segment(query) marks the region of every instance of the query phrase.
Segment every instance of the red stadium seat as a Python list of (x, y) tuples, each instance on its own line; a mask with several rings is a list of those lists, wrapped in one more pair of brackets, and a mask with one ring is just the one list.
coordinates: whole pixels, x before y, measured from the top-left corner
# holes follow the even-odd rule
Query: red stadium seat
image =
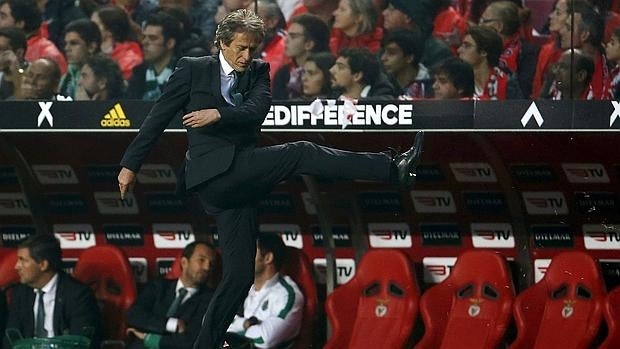
[(74, 277), (92, 288), (101, 307), (104, 327), (103, 331), (104, 339), (109, 340), (120, 340), (125, 338), (125, 312), (134, 302), (136, 298), (136, 287), (132, 269), (126, 256), (122, 250), (113, 245), (90, 247), (82, 252), (74, 268)]
[(604, 283), (597, 262), (587, 253), (575, 251), (558, 254), (554, 257), (542, 280), (519, 294), (514, 302), (514, 313), (518, 333), (517, 338), (510, 348), (515, 349), (534, 349), (551, 348), (574, 349), (589, 348), (598, 332), (602, 319), (603, 306), (605, 295)]
[(509, 269), (504, 258), (495, 252), (486, 250), (470, 250), (461, 254), (458, 258), (455, 265), (448, 278), (426, 291), (423, 295), (420, 302), (420, 310), (425, 326), (425, 332), (421, 341), (416, 345), (415, 349), (497, 348), (502, 340), (511, 320), (511, 309), (514, 296), (514, 289)]
[(15, 268), (17, 260), (17, 249), (13, 250), (9, 250), (5, 252), (0, 260), (0, 289), (6, 289), (19, 282), (19, 277)]
[(368, 251), (361, 259), (355, 275), (350, 281), (334, 290), (328, 297), (326, 301), (326, 311), (332, 327), (332, 334), (324, 348), (328, 349), (343, 348), (353, 349), (380, 348), (402, 348), (410, 337), (417, 316), (419, 293), (416, 282), (414, 269), (406, 254), (401, 250), (378, 249)]
[(302, 251), (296, 248), (288, 246), (287, 249), (287, 256), (283, 266), (282, 273), (291, 277), (299, 287), (304, 296), (304, 302), (303, 315), (300, 333), (296, 339), (294, 344), (290, 349), (305, 349), (313, 347), (313, 335), (317, 318), (317, 294), (316, 285), (312, 273), (313, 273), (311, 265), (308, 259)]
[(608, 294), (604, 306), (604, 314), (608, 330), (608, 334), (600, 349), (613, 349), (620, 348), (620, 287), (617, 287)]

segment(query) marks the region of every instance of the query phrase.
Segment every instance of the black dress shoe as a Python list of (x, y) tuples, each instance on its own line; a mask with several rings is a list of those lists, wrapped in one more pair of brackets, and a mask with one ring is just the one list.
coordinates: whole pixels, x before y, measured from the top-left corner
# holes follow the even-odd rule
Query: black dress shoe
[(424, 139), (424, 132), (419, 130), (416, 134), (413, 144), (410, 149), (403, 153), (396, 156), (393, 161), (396, 168), (397, 180), (397, 184), (404, 186), (410, 186), (414, 184), (416, 175), (416, 170), (421, 157)]

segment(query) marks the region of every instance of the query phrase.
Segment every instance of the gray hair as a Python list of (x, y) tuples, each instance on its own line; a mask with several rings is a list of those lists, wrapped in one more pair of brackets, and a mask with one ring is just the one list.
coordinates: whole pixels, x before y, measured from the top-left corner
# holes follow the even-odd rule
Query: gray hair
[(233, 41), (235, 33), (245, 33), (256, 38), (259, 42), (263, 40), (265, 33), (264, 21), (252, 11), (247, 9), (240, 9), (232, 12), (225, 16), (225, 17), (218, 26), (215, 35), (215, 46), (221, 50), (220, 43), (222, 41), (225, 45), (229, 45)]

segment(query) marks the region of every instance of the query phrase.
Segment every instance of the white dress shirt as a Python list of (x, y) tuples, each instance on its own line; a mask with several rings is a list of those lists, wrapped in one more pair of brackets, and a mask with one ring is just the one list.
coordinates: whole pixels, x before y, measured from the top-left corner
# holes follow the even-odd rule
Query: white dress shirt
[(235, 81), (235, 77), (233, 73), (234, 70), (228, 63), (225, 59), (221, 51), (220, 51), (219, 55), (220, 65), (221, 92), (223, 97), (228, 104), (235, 105), (231, 99), (230, 94), (230, 90), (233, 86)]
[[(55, 274), (45, 286), (40, 289), (44, 292), (43, 296), (44, 310), (45, 311), (44, 328), (47, 333), (47, 338), (55, 336), (53, 325), (53, 318), (55, 306), (55, 302), (57, 286), (58, 282), (58, 274)], [(33, 310), (35, 322), (38, 314), (38, 309), (39, 293), (37, 293), (37, 289), (32, 289), (35, 294), (35, 300), (33, 306)]]

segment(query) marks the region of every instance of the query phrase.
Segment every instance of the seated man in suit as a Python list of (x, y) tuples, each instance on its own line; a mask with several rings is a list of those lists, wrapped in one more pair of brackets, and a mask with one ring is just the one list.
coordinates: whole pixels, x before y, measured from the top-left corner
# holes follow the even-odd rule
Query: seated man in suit
[(275, 348), (286, 347), (292, 342), (299, 332), (303, 315), (304, 297), (295, 282), (289, 277), (279, 273), (286, 255), (286, 248), (281, 238), (277, 235), (269, 233), (260, 233), (257, 240), (257, 247), (255, 261), (255, 275), (254, 282), (244, 302), (242, 314), (236, 315), (228, 331), (244, 336), (251, 341), (256, 348)]
[[(91, 344), (91, 348), (99, 348), (98, 343), (101, 331), (101, 316), (96, 300), (90, 288), (76, 280), (62, 271), (62, 254), (60, 243), (53, 234), (37, 234), (28, 238), (18, 246), (16, 269), (20, 279), (20, 284), (13, 289), (11, 302), (9, 306), (7, 328), (14, 328), (20, 331), (24, 337), (53, 337), (66, 334), (77, 335), (88, 335), (90, 331), (94, 330)], [(9, 349), (8, 343), (4, 346)]]
[(128, 333), (143, 341), (139, 343), (134, 343), (133, 348), (191, 348), (199, 332), (202, 318), (209, 304), (215, 285), (208, 286), (208, 282), (214, 271), (217, 264), (217, 254), (213, 246), (206, 242), (198, 241), (188, 244), (183, 250), (181, 260), (181, 274), (178, 280), (155, 280), (148, 285), (127, 312)]

